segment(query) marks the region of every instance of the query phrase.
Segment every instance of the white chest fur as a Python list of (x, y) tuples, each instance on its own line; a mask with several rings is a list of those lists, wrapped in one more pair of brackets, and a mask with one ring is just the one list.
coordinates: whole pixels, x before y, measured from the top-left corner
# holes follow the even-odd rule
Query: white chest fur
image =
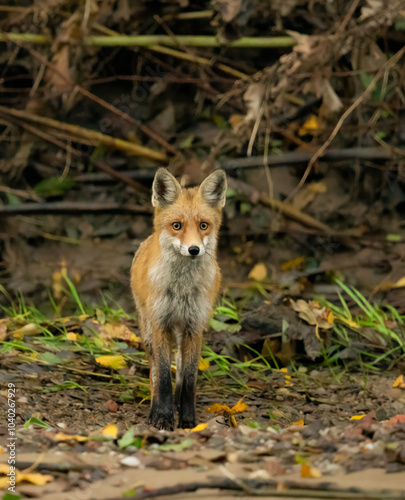
[(206, 255), (196, 258), (186, 257), (175, 251), (169, 251), (149, 270), (149, 277), (155, 291), (152, 307), (156, 321), (164, 330), (187, 330), (191, 333), (200, 331), (206, 326), (211, 314), (211, 295), (216, 273), (216, 265), (211, 256)]

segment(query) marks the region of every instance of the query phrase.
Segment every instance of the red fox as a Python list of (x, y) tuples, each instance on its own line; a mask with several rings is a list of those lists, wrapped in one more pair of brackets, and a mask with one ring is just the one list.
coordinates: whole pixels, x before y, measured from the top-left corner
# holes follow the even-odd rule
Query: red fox
[[(193, 428), (195, 424), (196, 381), (201, 350), (203, 331), (209, 320), (220, 288), (221, 274), (216, 258), (218, 234), (222, 217), (222, 209), (225, 205), (227, 184), (225, 173), (221, 170), (213, 171), (198, 188), (182, 188), (173, 175), (163, 167), (156, 172), (152, 188), (152, 204), (154, 208), (154, 232), (140, 246), (135, 255), (131, 270), (131, 285), (138, 314), (141, 333), (149, 359), (151, 396), (151, 407), (149, 423), (159, 429), (174, 430), (174, 406), (179, 411), (179, 428)], [(176, 383), (174, 405), (173, 400), (171, 372), (171, 353), (173, 345), (177, 346), (176, 367)]]

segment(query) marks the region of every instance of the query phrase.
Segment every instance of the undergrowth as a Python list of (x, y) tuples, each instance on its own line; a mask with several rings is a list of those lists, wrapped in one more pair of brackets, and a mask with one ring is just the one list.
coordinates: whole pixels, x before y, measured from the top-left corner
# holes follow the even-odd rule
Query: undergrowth
[[(77, 389), (87, 391), (86, 387), (74, 380), (74, 375), (93, 375), (94, 368), (84, 368), (77, 365), (77, 359), (84, 360), (91, 364), (100, 357), (114, 358), (116, 364), (104, 364), (105, 370), (101, 365), (97, 376), (101, 385), (116, 381), (122, 384), (119, 392), (124, 400), (129, 401), (136, 395), (141, 398), (148, 398), (147, 362), (139, 337), (132, 332), (136, 331), (136, 315), (128, 314), (108, 296), (102, 296), (98, 307), (91, 306), (82, 301), (72, 281), (65, 275), (64, 299), (57, 301), (49, 294), (50, 301), (54, 314), (51, 318), (32, 305), (28, 305), (21, 294), (14, 302), (6, 293), (11, 305), (2, 308), (7, 318), (0, 320), (0, 328), (5, 325), (8, 334), (0, 338), (0, 353), (6, 355), (11, 352), (17, 352), (21, 363), (33, 362), (48, 365), (58, 365), (69, 374), (64, 382), (45, 388), (45, 391)], [(339, 303), (331, 303), (320, 296), (319, 303), (328, 309), (333, 316), (333, 333), (328, 343), (324, 341), (315, 366), (327, 366), (337, 380), (354, 366), (364, 372), (390, 367), (405, 355), (405, 316), (399, 315), (397, 310), (389, 305), (373, 304), (357, 290), (339, 281)], [(278, 358), (267, 348), (261, 352), (247, 344), (239, 344), (243, 349), (243, 359), (237, 359), (220, 348), (208, 345), (203, 346), (200, 367), (200, 377), (206, 380), (211, 388), (226, 386), (229, 391), (252, 390), (248, 383), (252, 379), (266, 381), (273, 370), (282, 371)], [(227, 296), (222, 296), (215, 309), (209, 327), (218, 332), (224, 331), (236, 336), (241, 327), (241, 304)], [(104, 324), (119, 330), (116, 336), (103, 336), (100, 332)], [(72, 313), (65, 317), (60, 313), (68, 300)], [(296, 361), (292, 361), (287, 371), (293, 375), (297, 373)], [(119, 370), (128, 366), (138, 366), (135, 372)], [(74, 356), (64, 356), (68, 349)]]

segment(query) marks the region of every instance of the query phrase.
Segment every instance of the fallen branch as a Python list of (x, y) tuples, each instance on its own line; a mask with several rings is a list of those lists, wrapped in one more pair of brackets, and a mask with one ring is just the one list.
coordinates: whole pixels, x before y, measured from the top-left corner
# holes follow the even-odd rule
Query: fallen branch
[[(318, 160), (327, 162), (334, 161), (332, 162), (354, 159), (364, 160), (387, 161), (393, 159), (395, 156), (393, 152), (385, 148), (370, 147), (366, 148), (357, 147), (359, 148), (333, 149), (324, 152)], [(278, 155), (268, 156), (266, 164), (269, 166), (281, 166), (294, 165), (307, 162), (315, 155), (314, 151), (303, 152), (295, 151), (285, 153)], [(219, 162), (221, 167), (227, 170), (238, 168), (252, 168), (263, 167), (264, 163), (264, 156), (253, 156), (251, 157), (224, 160)]]
[(301, 211), (294, 206), (290, 204), (269, 197), (262, 193), (261, 193), (259, 197), (259, 201), (264, 205), (273, 209), (281, 213), (285, 216), (298, 222), (308, 227), (319, 230), (325, 233), (331, 233), (332, 231), (330, 227), (320, 221), (309, 215)]
[[(252, 48), (281, 48), (294, 46), (296, 42), (291, 36), (265, 37), (243, 37), (237, 40), (226, 43), (220, 43), (216, 36), (193, 35), (179, 35), (174, 37), (166, 35), (139, 35), (135, 36), (127, 35), (116, 35), (114, 36), (88, 36), (83, 38), (83, 43), (88, 46), (99, 47), (129, 47), (134, 46), (145, 47), (149, 47), (153, 45), (178, 46), (180, 45), (206, 48), (213, 47)], [(20, 33), (10, 32), (8, 33), (0, 33), (0, 42), (26, 42), (36, 44), (48, 45), (53, 43), (53, 39), (48, 35), (42, 34)]]
[(57, 215), (70, 214), (74, 215), (91, 214), (127, 214), (148, 215), (152, 215), (152, 208), (136, 205), (111, 202), (98, 203), (96, 202), (89, 203), (83, 202), (50, 202), (46, 203), (25, 203), (18, 205), (6, 205), (0, 206), (0, 216), (31, 215), (48, 214)]
[[(187, 483), (182, 483), (172, 486), (150, 489), (144, 489), (137, 492), (135, 496), (128, 497), (128, 500), (141, 500), (149, 498), (154, 498), (162, 496), (176, 495), (187, 492), (194, 492), (200, 489), (213, 489), (243, 491), (247, 496), (263, 497), (325, 499), (332, 500), (390, 500), (405, 499), (405, 492), (400, 490), (392, 490), (370, 491), (354, 488), (341, 489), (335, 487), (333, 483), (327, 482), (312, 484), (297, 481), (269, 480), (260, 482), (248, 479), (241, 481), (244, 486), (228, 478), (221, 478), (213, 477), (207, 482), (200, 481)], [(116, 497), (107, 500), (122, 500)]]
[(164, 164), (168, 159), (166, 154), (151, 149), (122, 139), (113, 137), (94, 130), (88, 129), (83, 127), (62, 122), (50, 118), (37, 115), (26, 111), (0, 106), (0, 113), (6, 117), (8, 115), (42, 125), (46, 127), (67, 133), (72, 136), (72, 140), (77, 140), (79, 143), (81, 138), (94, 146), (102, 145), (113, 149), (117, 149), (125, 152), (130, 155), (141, 156)]
[[(126, 175), (126, 173), (117, 171), (105, 163), (90, 156), (85, 156), (78, 150), (76, 148), (70, 147), (69, 152), (74, 156), (82, 160), (86, 159), (104, 173), (106, 179), (114, 179), (122, 182), (141, 193), (149, 193), (149, 189), (140, 183)], [(9, 118), (12, 122), (44, 140), (53, 144), (62, 149), (67, 150), (67, 146), (61, 141), (51, 135), (20, 120), (13, 118)]]
[[(213, 66), (212, 60), (199, 56), (156, 43), (149, 45), (146, 48), (153, 51), (191, 62), (205, 66)], [(224, 64), (216, 63), (215, 66), (218, 69), (239, 79), (246, 79), (250, 77), (246, 74), (241, 72)], [(95, 24), (95, 28), (101, 32), (106, 34), (105, 39), (109, 39), (119, 37), (119, 33), (104, 26), (99, 24)], [(173, 42), (174, 37), (170, 36), (166, 36)]]

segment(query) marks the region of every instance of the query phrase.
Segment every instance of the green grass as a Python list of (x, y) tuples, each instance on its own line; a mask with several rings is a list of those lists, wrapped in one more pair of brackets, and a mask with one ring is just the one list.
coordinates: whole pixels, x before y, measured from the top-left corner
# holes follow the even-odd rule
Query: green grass
[(388, 304), (371, 303), (361, 292), (354, 288), (348, 286), (340, 280), (335, 281), (355, 305), (351, 310), (343, 296), (339, 291), (340, 306), (325, 300), (321, 297), (320, 302), (329, 307), (334, 317), (334, 334), (331, 345), (323, 348), (322, 354), (325, 365), (331, 368), (336, 367), (341, 359), (341, 350), (350, 348), (354, 349), (358, 356), (356, 362), (360, 362), (362, 369), (378, 370), (380, 365), (386, 367), (387, 363), (390, 367), (405, 356), (405, 316), (401, 316), (396, 309)]
[[(120, 355), (126, 361), (128, 366), (137, 365), (134, 375), (124, 375), (112, 369), (108, 370), (101, 367), (97, 370), (98, 384), (106, 384), (109, 390), (125, 395), (125, 401), (133, 400), (134, 394), (147, 399), (149, 391), (147, 360), (143, 350), (130, 348), (128, 343), (118, 339), (107, 340), (100, 335), (99, 327), (112, 324), (128, 325), (134, 331), (137, 316), (126, 313), (109, 295), (102, 295), (97, 307), (87, 304), (81, 299), (73, 282), (65, 276), (64, 298), (58, 301), (49, 293), (52, 315), (48, 316), (32, 305), (27, 304), (23, 296), (19, 295), (15, 301), (1, 289), (11, 304), (2, 309), (8, 319), (7, 330), (21, 332), (15, 339), (12, 332), (9, 339), (0, 341), (0, 353), (18, 352), (19, 362), (59, 366), (66, 380), (43, 387), (45, 392), (72, 390), (88, 391), (87, 385), (90, 376), (94, 376), (94, 358), (103, 355)], [(338, 281), (341, 291), (338, 304), (334, 304), (321, 297), (319, 301), (331, 310), (334, 320), (333, 334), (329, 343), (323, 343), (318, 360), (312, 366), (322, 365), (328, 368), (335, 380), (339, 382), (346, 373), (359, 368), (364, 372), (390, 367), (405, 356), (405, 316), (401, 316), (396, 309), (389, 305), (373, 304), (357, 290)], [(273, 352), (261, 353), (260, 349), (237, 341), (238, 332), (241, 328), (241, 310), (244, 304), (244, 298), (237, 302), (231, 297), (223, 295), (218, 302), (209, 325), (213, 330), (235, 336), (235, 342), (228, 348), (224, 345), (219, 352), (208, 345), (203, 345), (202, 358), (209, 363), (209, 367), (199, 372), (199, 377), (207, 382), (207, 387), (233, 392), (256, 390), (248, 385), (249, 380), (269, 381), (269, 372), (280, 369), (279, 361)], [(300, 381), (306, 377), (292, 360), (290, 369)], [(351, 348), (355, 353), (355, 360), (349, 361), (342, 357), (342, 353)], [(68, 316), (62, 316), (62, 309), (70, 311)], [(109, 382), (120, 384), (119, 389)], [(73, 355), (63, 356), (69, 350)], [(281, 329), (285, 330), (284, 322)]]

